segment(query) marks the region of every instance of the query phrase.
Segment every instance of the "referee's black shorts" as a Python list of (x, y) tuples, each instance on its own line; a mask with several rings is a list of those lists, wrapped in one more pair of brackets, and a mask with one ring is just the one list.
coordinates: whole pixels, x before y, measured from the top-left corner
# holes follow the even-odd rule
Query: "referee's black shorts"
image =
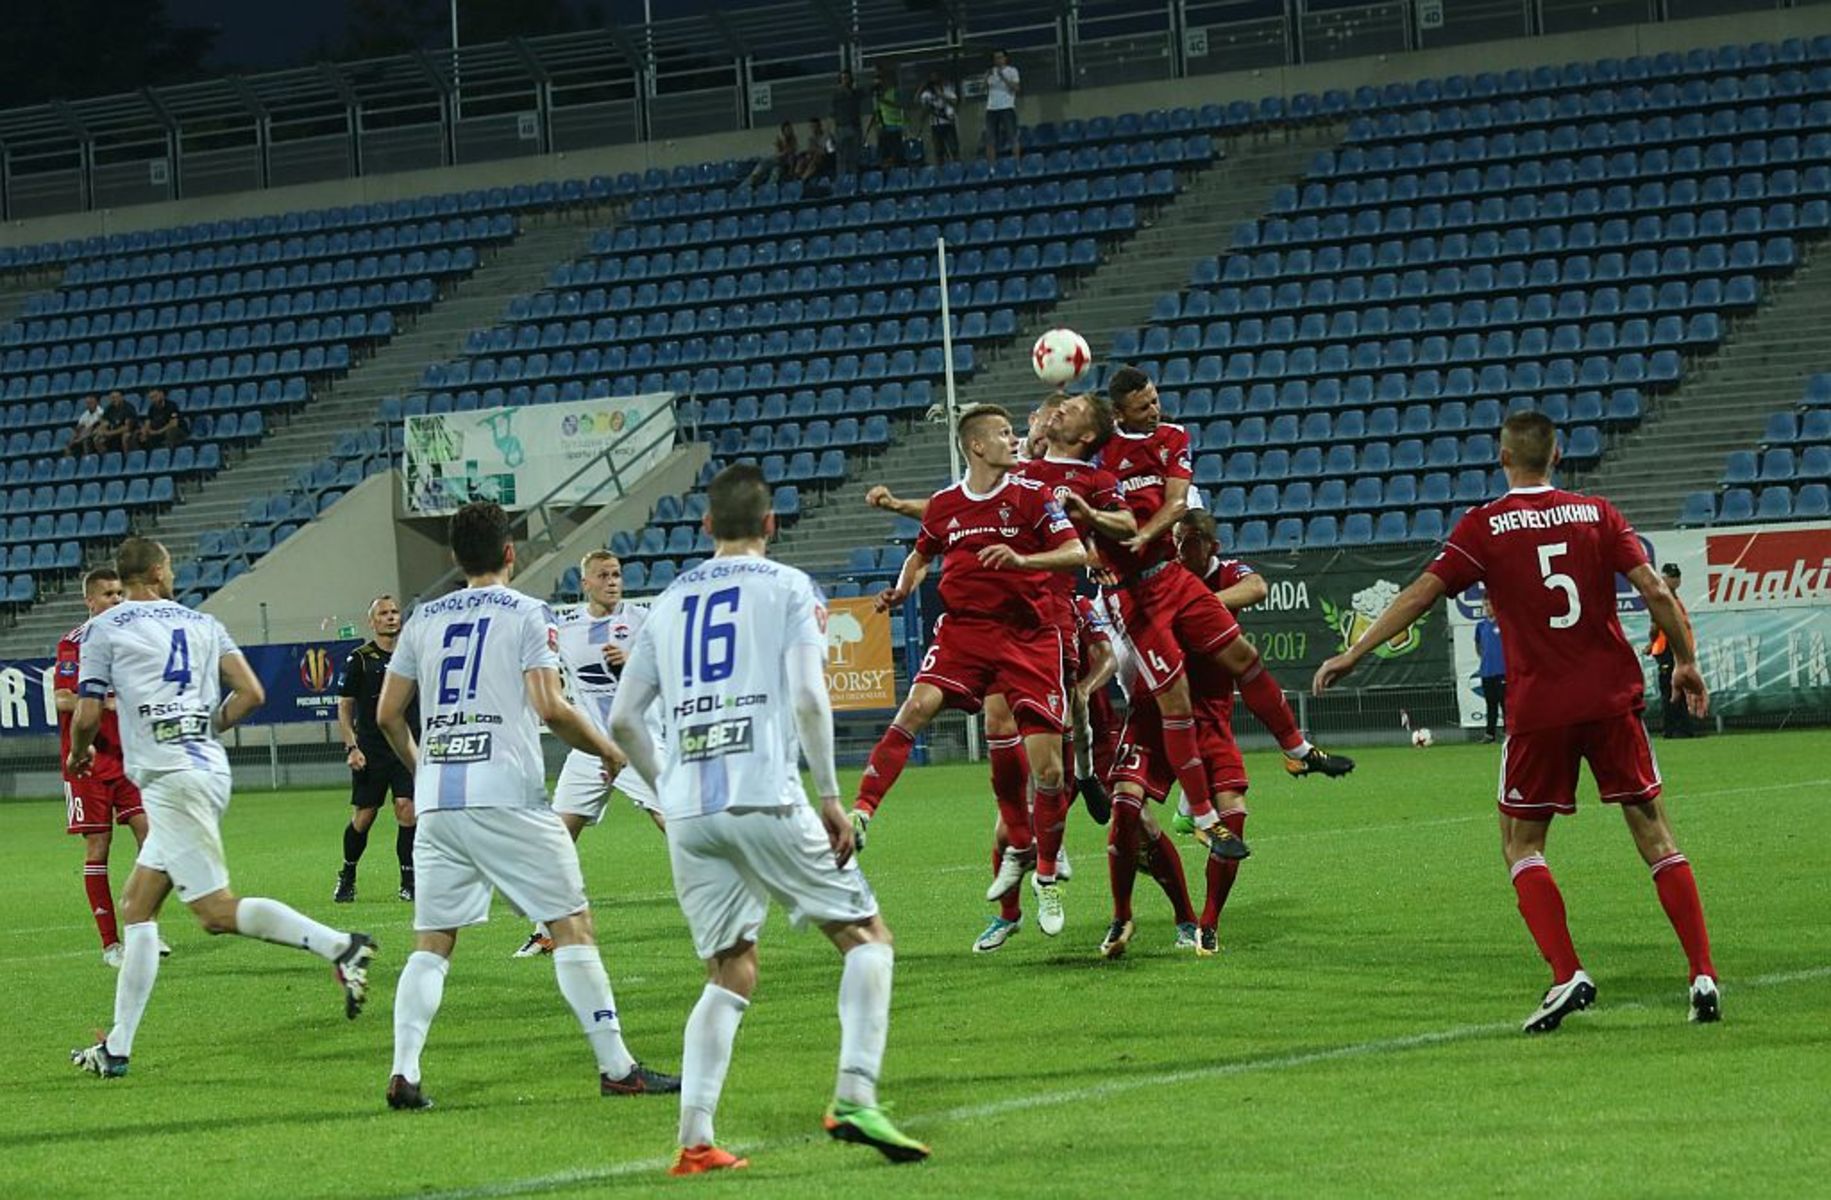
[(351, 805), (358, 809), (373, 809), (381, 807), (387, 800), (390, 791), (396, 799), (412, 800), (414, 785), (413, 775), (400, 760), (392, 755), (373, 754), (365, 751), (366, 765), (362, 770), (352, 770)]

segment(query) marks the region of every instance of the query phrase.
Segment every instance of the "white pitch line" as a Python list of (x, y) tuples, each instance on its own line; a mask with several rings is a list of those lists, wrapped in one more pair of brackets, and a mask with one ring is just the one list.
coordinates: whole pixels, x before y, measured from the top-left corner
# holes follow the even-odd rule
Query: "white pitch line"
[[(969, 1122), (1014, 1112), (1098, 1100), (1137, 1090), (1257, 1073), (1286, 1071), (1319, 1064), (1470, 1041), (1504, 1033), (1518, 1034), (1519, 1024), (1510, 1021), (1467, 1025), (1267, 1057), (1236, 1060), (1210, 1066), (1109, 1081), (1087, 1087), (1030, 1094), (913, 1116), (899, 1123), (912, 1127)], [(414, 1200), (491, 1200), (665, 1170), (672, 1159), (655, 1157), (464, 1188), (414, 1194)], [(1732, 981), (1727, 993), (1831, 978), (1831, 964)], [(781, 1150), (815, 1140), (813, 1135), (730, 1145), (726, 1148), (741, 1154)], [(1630, 1001), (1595, 1010), (1599, 1015), (1646, 1010), (1653, 1005), (1646, 1001)]]

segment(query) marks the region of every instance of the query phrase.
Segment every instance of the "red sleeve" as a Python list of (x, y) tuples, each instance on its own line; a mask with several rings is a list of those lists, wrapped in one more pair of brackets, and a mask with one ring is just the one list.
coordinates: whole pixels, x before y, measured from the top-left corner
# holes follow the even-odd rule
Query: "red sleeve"
[(1425, 569), (1443, 581), (1447, 594), (1456, 595), (1483, 579), (1486, 571), (1483, 517), (1479, 508), (1464, 514), (1446, 541), (1441, 552)]
[(1119, 490), (1119, 481), (1112, 473), (1104, 470), (1098, 470), (1090, 473), (1088, 493), (1085, 499), (1090, 507), (1098, 511), (1116, 511), (1123, 508), (1123, 498)]
[(1626, 574), (1649, 561), (1639, 537), (1623, 515), (1610, 503), (1603, 501), (1606, 539), (1604, 550), (1610, 565), (1617, 573)]
[(1163, 466), (1165, 478), (1191, 480), (1193, 475), (1190, 448), (1190, 441), (1187, 431), (1178, 425), (1168, 429), (1163, 448), (1166, 454)]
[(1036, 514), (1033, 525), (1044, 544), (1045, 550), (1053, 550), (1062, 546), (1079, 542), (1079, 536), (1059, 503), (1040, 489), (1027, 493), (1034, 498), (1029, 502), (1035, 506)]
[(931, 529), (931, 521), (938, 523), (944, 515), (941, 511), (937, 498), (930, 501), (922, 520), (913, 547), (915, 551), (931, 561), (941, 557), (945, 549), (946, 542)]
[(75, 692), (77, 688), (80, 663), (80, 645), (72, 639), (66, 638), (59, 641), (56, 651), (54, 675), (54, 690)]
[(1221, 591), (1233, 587), (1245, 579), (1257, 574), (1256, 570), (1243, 560), (1225, 559), (1220, 561), (1213, 583), (1214, 590)]

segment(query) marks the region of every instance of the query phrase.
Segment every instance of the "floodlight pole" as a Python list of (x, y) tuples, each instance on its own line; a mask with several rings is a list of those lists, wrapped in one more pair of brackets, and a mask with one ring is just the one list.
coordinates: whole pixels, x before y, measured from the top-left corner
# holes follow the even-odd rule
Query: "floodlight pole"
[(958, 441), (953, 432), (957, 423), (958, 411), (956, 393), (946, 244), (944, 237), (937, 237), (936, 247), (940, 296), (940, 312), (944, 358), (944, 395), (951, 478), (957, 482), (965, 476)]

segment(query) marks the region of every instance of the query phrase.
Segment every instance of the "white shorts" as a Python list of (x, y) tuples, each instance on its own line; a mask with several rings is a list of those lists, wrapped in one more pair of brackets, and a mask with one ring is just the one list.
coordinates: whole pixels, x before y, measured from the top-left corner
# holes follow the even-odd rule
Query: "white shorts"
[(787, 911), (793, 924), (866, 921), (879, 912), (873, 891), (853, 860), (842, 869), (836, 866), (824, 827), (808, 804), (763, 808), (729, 809), (706, 816), (671, 820), (666, 830), (676, 892), (700, 958), (706, 959), (742, 941), (756, 942), (772, 895)]
[(136, 860), (139, 865), (168, 875), (181, 901), (188, 904), (204, 896), (227, 888), (230, 882), (219, 824), (230, 802), (231, 780), (227, 775), (181, 769), (152, 777), (140, 787), (148, 822), (148, 834)]
[(582, 817), (588, 825), (597, 825), (606, 813), (610, 789), (622, 793), (637, 808), (647, 812), (657, 812), (659, 806), (654, 793), (633, 767), (627, 767), (619, 773), (612, 789), (604, 787), (601, 761), (597, 756), (573, 749), (567, 756), (556, 784), (552, 799), (552, 811)]
[(479, 807), (419, 812), (414, 845), (415, 891), (414, 928), (419, 931), (455, 929), (487, 922), (492, 890), (499, 891), (520, 914), (534, 921), (552, 921), (578, 913), (588, 906), (575, 846), (560, 818), (548, 808)]

